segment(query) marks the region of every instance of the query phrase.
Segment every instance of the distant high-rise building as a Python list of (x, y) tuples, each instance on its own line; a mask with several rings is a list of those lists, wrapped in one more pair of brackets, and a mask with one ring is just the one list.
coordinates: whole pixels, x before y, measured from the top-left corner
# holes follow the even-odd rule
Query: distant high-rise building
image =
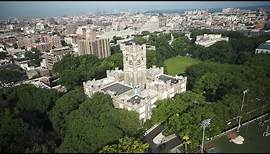
[(57, 62), (61, 60), (64, 55), (69, 54), (72, 52), (72, 49), (68, 47), (60, 47), (62, 48), (58, 48), (50, 50), (50, 52), (49, 53), (45, 53), (45, 62), (48, 69), (51, 70), (53, 69), (53, 65)]
[(91, 53), (90, 45), (90, 41), (86, 40), (78, 40), (78, 45), (79, 55), (92, 54), (94, 53)]
[(96, 32), (94, 31), (87, 31), (86, 34), (86, 40), (92, 41), (96, 40)]
[(109, 39), (97, 39), (93, 41), (87, 40), (80, 40), (78, 41), (79, 55), (92, 54), (96, 56), (100, 59), (108, 57), (111, 55), (110, 45), (109, 43)]

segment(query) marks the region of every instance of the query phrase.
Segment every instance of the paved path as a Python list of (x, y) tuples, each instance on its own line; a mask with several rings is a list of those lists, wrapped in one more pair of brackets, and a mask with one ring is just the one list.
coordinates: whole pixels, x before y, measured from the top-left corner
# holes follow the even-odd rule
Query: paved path
[(153, 141), (154, 138), (162, 132), (165, 128), (165, 127), (164, 123), (162, 123), (157, 126), (153, 126), (156, 127), (153, 129), (152, 127), (152, 131), (148, 132), (147, 134), (143, 136), (142, 140), (145, 142), (147, 142), (150, 146), (151, 147), (149, 151), (147, 152), (152, 153), (161, 153), (165, 148), (170, 150), (171, 149), (182, 143), (182, 141), (179, 136), (173, 136), (175, 137), (170, 136), (170, 140), (167, 141), (167, 142), (160, 144), (155, 144)]

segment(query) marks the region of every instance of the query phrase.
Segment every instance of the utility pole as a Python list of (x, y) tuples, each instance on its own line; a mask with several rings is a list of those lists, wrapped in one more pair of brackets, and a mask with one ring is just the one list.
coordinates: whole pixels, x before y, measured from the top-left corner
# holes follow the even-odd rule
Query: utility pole
[(203, 128), (203, 133), (202, 140), (201, 149), (201, 153), (203, 153), (203, 149), (204, 139), (205, 132), (205, 128), (210, 125), (210, 123), (211, 119), (205, 119), (207, 120), (203, 120), (201, 124), (201, 125)]
[(241, 108), (239, 118), (237, 130), (238, 133), (241, 125), (241, 120), (242, 116), (241, 113), (242, 115), (242, 110), (243, 108), (245, 95), (248, 91), (248, 89), (247, 89), (243, 91), (243, 96)]

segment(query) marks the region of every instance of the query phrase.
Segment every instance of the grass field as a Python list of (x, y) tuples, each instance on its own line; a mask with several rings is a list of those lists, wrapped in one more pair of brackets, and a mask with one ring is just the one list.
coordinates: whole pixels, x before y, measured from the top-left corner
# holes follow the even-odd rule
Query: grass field
[(229, 141), (226, 135), (219, 138), (212, 142), (217, 149), (215, 149), (219, 152), (224, 153), (269, 153), (270, 151), (270, 136), (262, 136), (263, 132), (266, 130), (267, 124), (265, 124), (261, 126), (256, 122), (254, 122), (250, 124), (241, 128), (240, 129), (240, 135), (245, 139), (243, 144), (239, 145)]
[(185, 69), (189, 66), (196, 64), (200, 62), (201, 61), (190, 57), (182, 57), (178, 56), (180, 57), (174, 57), (166, 60), (165, 62), (165, 66), (167, 70), (167, 73), (170, 75), (174, 75), (182, 73), (184, 73)]

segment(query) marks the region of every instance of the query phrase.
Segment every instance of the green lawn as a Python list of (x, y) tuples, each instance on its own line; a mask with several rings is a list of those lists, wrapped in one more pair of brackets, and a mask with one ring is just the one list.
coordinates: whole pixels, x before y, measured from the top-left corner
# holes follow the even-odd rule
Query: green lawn
[(168, 59), (165, 61), (165, 65), (167, 70), (167, 73), (170, 75), (174, 75), (182, 73), (184, 73), (186, 68), (189, 66), (196, 64), (200, 62), (201, 61), (190, 57), (182, 57), (178, 56), (180, 57), (175, 57)]
[(219, 152), (226, 153), (269, 153), (270, 151), (270, 136), (262, 136), (263, 132), (266, 130), (267, 124), (265, 124), (262, 126), (259, 125), (255, 122), (254, 122), (248, 126), (243, 126), (245, 127), (240, 128), (240, 134), (245, 140), (243, 144), (241, 145), (239, 145), (229, 141), (226, 135), (219, 138), (212, 142)]

